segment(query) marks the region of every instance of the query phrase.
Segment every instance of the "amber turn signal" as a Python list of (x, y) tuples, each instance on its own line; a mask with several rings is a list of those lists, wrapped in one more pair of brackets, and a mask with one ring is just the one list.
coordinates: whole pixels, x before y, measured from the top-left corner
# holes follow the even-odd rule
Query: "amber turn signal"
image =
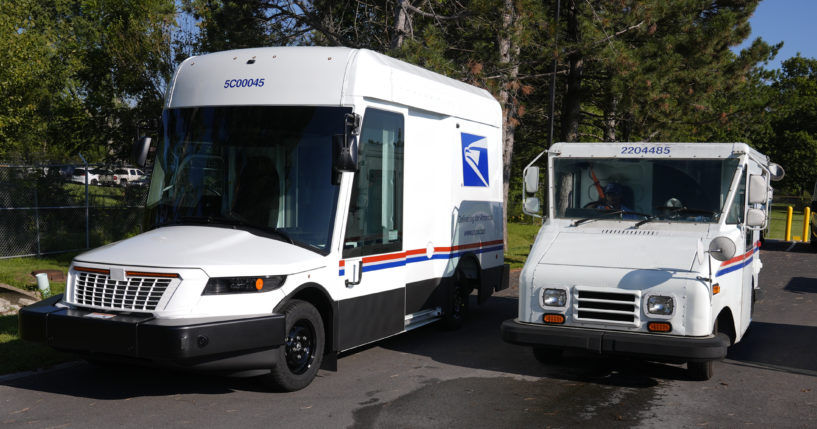
[(720, 291), (720, 285), (716, 283), (712, 287), (713, 296), (715, 294), (718, 294)]
[(263, 287), (264, 282), (262, 278), (258, 278), (255, 283), (255, 285), (256, 289), (260, 291)]
[(670, 332), (672, 328), (671, 329), (671, 324), (666, 322), (650, 322), (647, 327), (649, 331), (654, 332)]
[(543, 320), (545, 323), (558, 324), (562, 324), (566, 321), (564, 315), (560, 314), (546, 314), (543, 316)]

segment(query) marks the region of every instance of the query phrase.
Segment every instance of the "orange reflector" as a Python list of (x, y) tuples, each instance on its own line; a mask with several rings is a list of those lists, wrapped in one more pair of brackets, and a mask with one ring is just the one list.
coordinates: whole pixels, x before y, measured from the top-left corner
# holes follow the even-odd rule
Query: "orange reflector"
[(257, 290), (261, 290), (263, 287), (263, 279), (258, 277), (255, 283), (255, 286)]
[(564, 315), (558, 314), (545, 314), (543, 317), (543, 321), (546, 323), (561, 324), (565, 322), (565, 318)]
[(109, 275), (109, 270), (105, 269), (100, 269), (87, 267), (75, 266), (74, 269), (76, 271), (94, 273)]
[(718, 284), (714, 284), (712, 287), (713, 294), (718, 294), (720, 291), (720, 285)]
[(147, 272), (131, 271), (127, 271), (126, 274), (129, 277), (149, 277), (172, 278), (178, 278), (180, 275), (173, 273), (161, 273)]
[(672, 328), (671, 329), (671, 324), (666, 322), (651, 322), (649, 323), (648, 324), (648, 330), (652, 332), (670, 332)]

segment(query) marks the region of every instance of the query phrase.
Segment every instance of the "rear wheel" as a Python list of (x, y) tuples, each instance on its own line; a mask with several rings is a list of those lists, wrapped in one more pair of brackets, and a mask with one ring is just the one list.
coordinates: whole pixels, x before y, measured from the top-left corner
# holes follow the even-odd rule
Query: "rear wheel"
[(323, 323), (320, 314), (315, 307), (307, 302), (298, 300), (292, 300), (283, 308), (282, 312), (286, 317), (286, 331), (285, 344), (279, 347), (276, 365), (272, 369), (266, 380), (272, 387), (285, 391), (293, 391), (302, 389), (311, 383), (317, 373), (322, 361), (325, 344), (325, 336)]
[(454, 284), (451, 289), (450, 304), (448, 311), (443, 315), (443, 325), (445, 329), (452, 330), (460, 329), (468, 315), (469, 311), (469, 305), (470, 295), (473, 288), (466, 276), (461, 270), (457, 270), (455, 275)]

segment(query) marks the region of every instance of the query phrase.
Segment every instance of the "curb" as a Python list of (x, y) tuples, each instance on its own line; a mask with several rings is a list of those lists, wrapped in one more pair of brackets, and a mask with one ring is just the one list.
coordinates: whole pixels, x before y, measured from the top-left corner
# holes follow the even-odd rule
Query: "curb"
[(27, 377), (36, 375), (40, 375), (81, 365), (85, 362), (81, 360), (75, 360), (77, 361), (64, 362), (50, 367), (13, 373), (4, 375), (0, 375), (0, 384), (5, 384), (8, 382)]

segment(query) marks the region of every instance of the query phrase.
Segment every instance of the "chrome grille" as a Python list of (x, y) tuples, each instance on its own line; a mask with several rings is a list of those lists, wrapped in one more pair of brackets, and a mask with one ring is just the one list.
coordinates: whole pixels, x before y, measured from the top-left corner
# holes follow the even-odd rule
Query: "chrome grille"
[(640, 297), (637, 292), (603, 289), (593, 289), (576, 287), (574, 291), (574, 319), (585, 321), (596, 321), (610, 323), (617, 323), (638, 326), (640, 322)]
[(156, 309), (164, 293), (174, 279), (168, 278), (131, 277), (123, 281), (114, 280), (105, 274), (78, 272), (76, 278), (74, 298), (76, 304), (80, 305), (121, 310), (140, 311), (152, 311)]

